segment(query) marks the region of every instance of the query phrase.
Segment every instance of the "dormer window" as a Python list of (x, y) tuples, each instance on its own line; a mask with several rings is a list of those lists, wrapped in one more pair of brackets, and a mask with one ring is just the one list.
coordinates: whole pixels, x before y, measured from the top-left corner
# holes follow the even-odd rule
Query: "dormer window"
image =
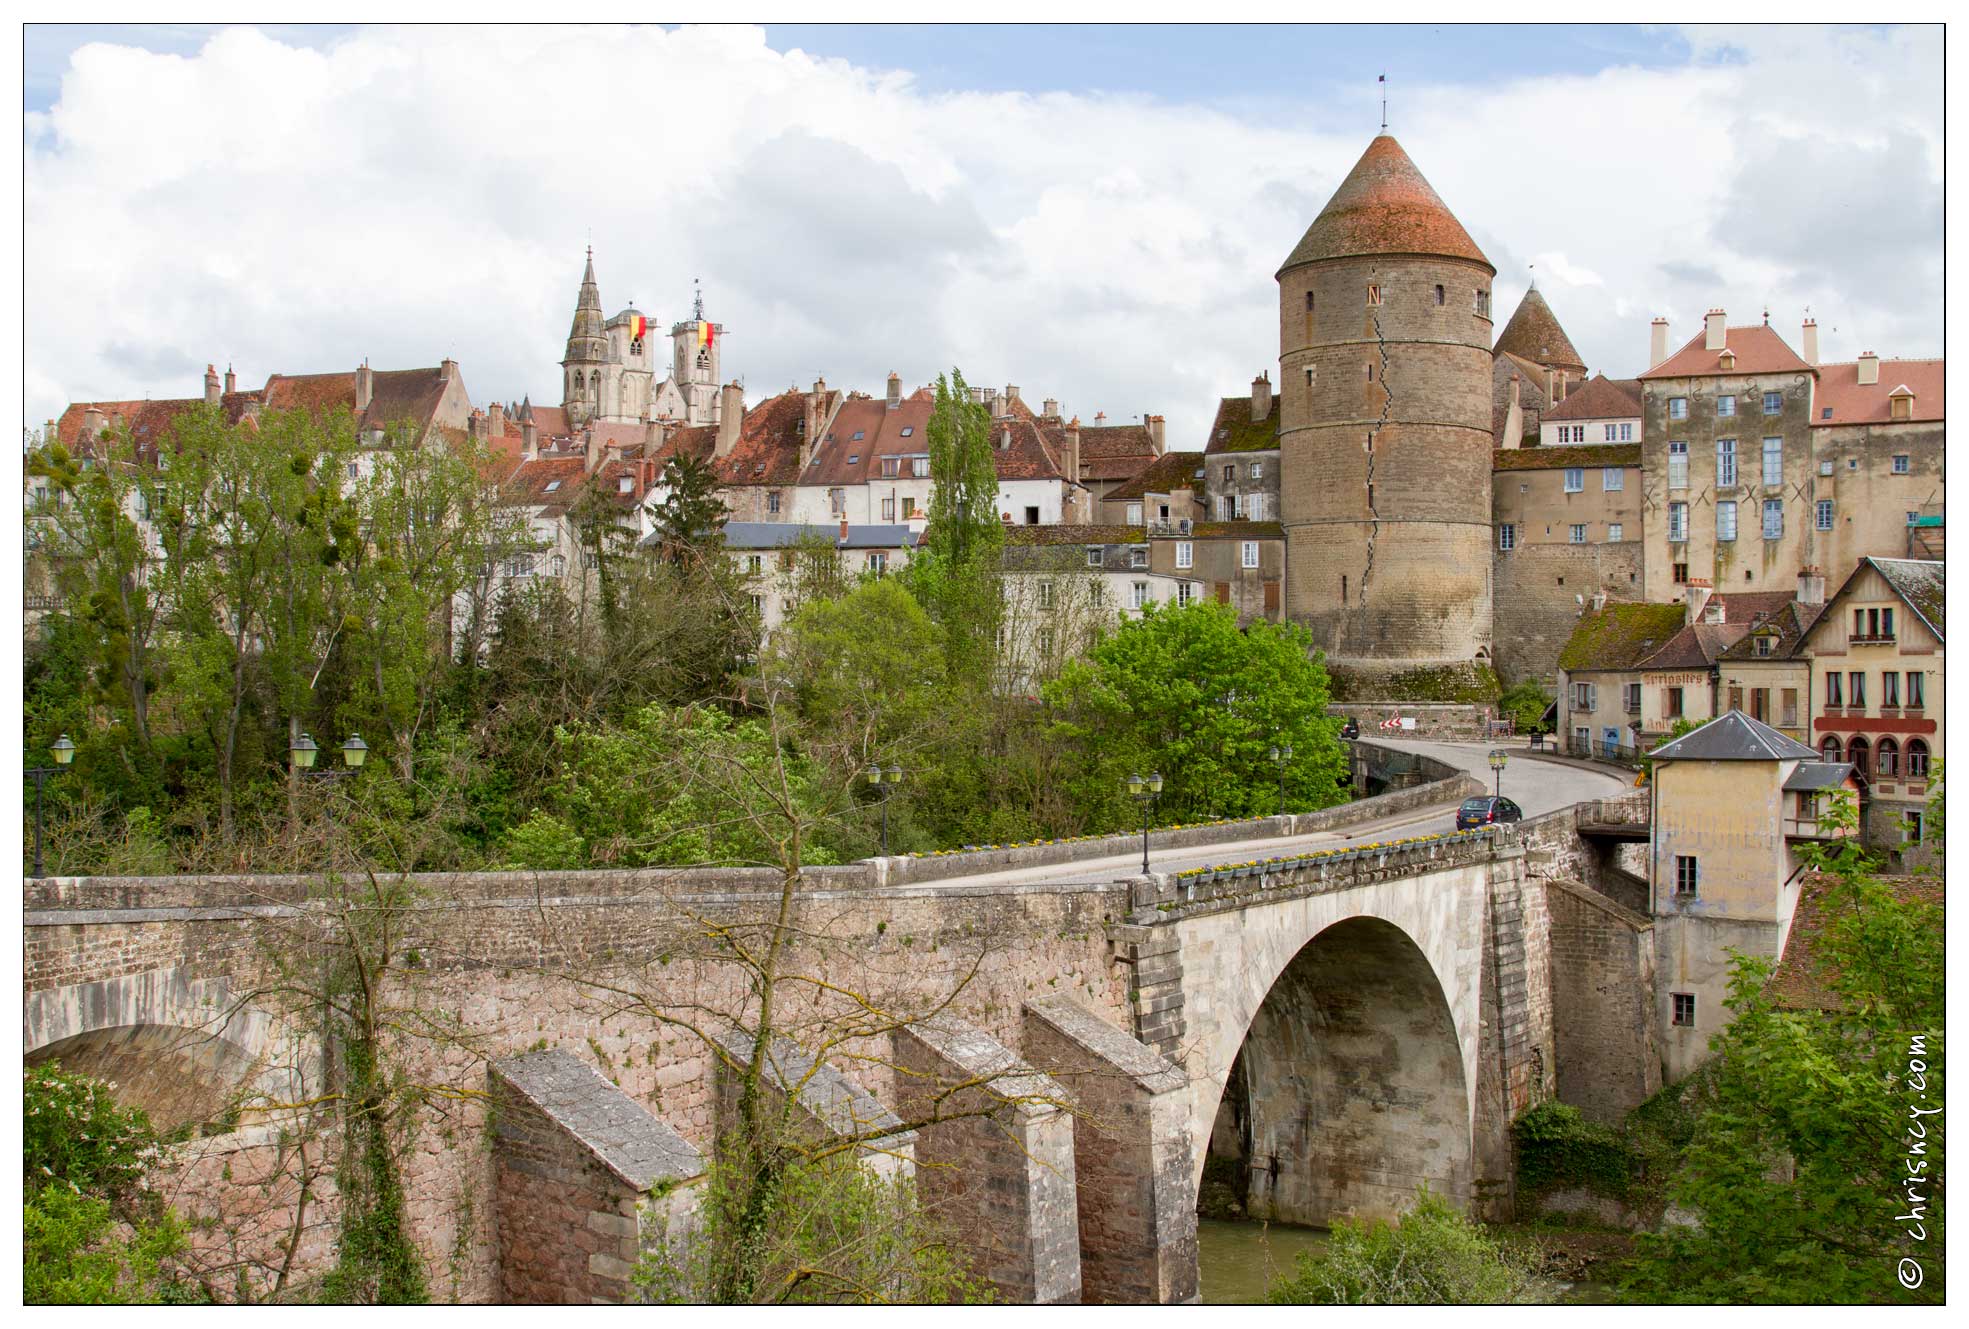
[(859, 454), (852, 454), (848, 457), (847, 461), (849, 465), (857, 464), (859, 460)]
[(865, 431), (861, 430), (857, 430), (852, 435), (850, 441), (862, 441), (865, 436)]
[(1760, 657), (1768, 657), (1772, 655), (1774, 650), (1775, 638), (1768, 635), (1759, 635), (1755, 640), (1755, 654)]
[(904, 426), (900, 432), (900, 437), (907, 438), (912, 437), (914, 432), (913, 426)]
[(623, 476), (618, 478), (618, 493), (625, 494), (632, 492), (633, 486), (633, 479), (629, 476)]
[(562, 480), (556, 479), (549, 482), (545, 487), (543, 492), (548, 493), (552, 493), (556, 491), (561, 487)]
[(1903, 387), (1896, 390), (1890, 397), (1890, 419), (1894, 421), (1909, 421), (1912, 417), (1913, 395), (1907, 388)]
[(1719, 360), (1719, 368), (1727, 371), (1735, 369), (1736, 357), (1733, 351), (1727, 348), (1722, 351)]

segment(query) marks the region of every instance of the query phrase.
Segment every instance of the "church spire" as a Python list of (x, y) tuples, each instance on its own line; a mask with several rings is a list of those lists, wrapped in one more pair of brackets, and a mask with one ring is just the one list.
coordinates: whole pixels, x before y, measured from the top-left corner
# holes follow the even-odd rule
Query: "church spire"
[(601, 363), (607, 359), (605, 324), (592, 258), (592, 247), (588, 248), (586, 264), (563, 363)]

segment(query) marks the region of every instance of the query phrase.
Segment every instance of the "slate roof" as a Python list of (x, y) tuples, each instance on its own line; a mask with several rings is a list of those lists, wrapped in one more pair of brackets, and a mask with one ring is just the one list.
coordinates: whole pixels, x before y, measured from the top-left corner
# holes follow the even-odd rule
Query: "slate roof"
[(1538, 289), (1532, 285), (1497, 338), (1494, 350), (1508, 352), (1542, 365), (1572, 369), (1584, 374), (1586, 366)]
[(1775, 330), (1762, 324), (1742, 327), (1726, 327), (1724, 348), (1735, 353), (1735, 367), (1726, 371), (1720, 367), (1722, 352), (1705, 349), (1706, 332), (1700, 332), (1661, 364), (1639, 375), (1639, 381), (1727, 374), (1738, 375), (1794, 371), (1810, 373), (1814, 368), (1796, 354)]
[(1802, 761), (1791, 776), (1787, 778), (1782, 787), (1786, 791), (1812, 791), (1821, 789), (1842, 787), (1855, 773), (1855, 768), (1849, 763), (1832, 763), (1809, 761)]
[(1560, 469), (1582, 467), (1640, 466), (1642, 445), (1638, 443), (1621, 444), (1580, 445), (1503, 448), (1493, 449), (1493, 470), (1507, 470)]
[(1544, 411), (1542, 419), (1548, 421), (1640, 419), (1643, 410), (1639, 380), (1611, 380), (1602, 373), (1571, 389), (1561, 403)]
[(1223, 398), (1208, 433), (1205, 451), (1207, 455), (1233, 452), (1274, 451), (1279, 449), (1278, 433), (1281, 414), (1281, 398), (1274, 394), (1270, 414), (1262, 421), (1251, 420), (1251, 399), (1250, 395)]
[(1819, 379), (1814, 395), (1812, 426), (1832, 427), (1836, 425), (1906, 423), (1891, 421), (1890, 396), (1904, 385), (1913, 393), (1911, 421), (1936, 423), (1944, 419), (1944, 360), (1880, 360), (1878, 383), (1866, 386), (1858, 383), (1858, 365), (1853, 362), (1823, 364), (1819, 368)]
[(1760, 761), (1817, 760), (1817, 751), (1736, 710), (1730, 710), (1699, 728), (1652, 751), (1650, 755), (1657, 760)]
[(1103, 501), (1135, 501), (1144, 499), (1149, 493), (1170, 493), (1187, 490), (1201, 495), (1203, 488), (1200, 472), (1204, 462), (1204, 454), (1196, 452), (1172, 452), (1162, 456), (1123, 484), (1105, 495)]
[[(1824, 611), (1824, 604), (1809, 605), (1798, 602), (1794, 597), (1774, 613), (1752, 611), (1747, 623), (1749, 630), (1743, 638), (1722, 652), (1717, 659), (1732, 661), (1784, 660), (1795, 657), (1805, 634)], [(1757, 629), (1765, 626), (1777, 628), (1777, 639), (1773, 644), (1769, 655), (1759, 656), (1756, 651)]]
[[(1945, 591), (1945, 564), (1935, 561), (1866, 557), (1861, 564), (1870, 564), (1886, 580), (1907, 606), (1919, 616), (1939, 640), (1944, 637)], [(1847, 589), (1842, 585), (1840, 595)]]
[(1473, 260), (1494, 274), (1495, 269), (1392, 135), (1383, 133), (1373, 140), (1298, 243), (1279, 271), (1334, 257), (1407, 254), (1447, 256)]

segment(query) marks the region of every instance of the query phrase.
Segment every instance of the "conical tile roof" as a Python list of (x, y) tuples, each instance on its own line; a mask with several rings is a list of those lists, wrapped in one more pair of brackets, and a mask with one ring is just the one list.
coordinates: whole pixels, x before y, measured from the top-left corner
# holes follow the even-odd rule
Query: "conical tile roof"
[(1383, 134), (1375, 138), (1299, 242), (1281, 269), (1338, 257), (1385, 254), (1435, 255), (1468, 259), (1483, 264), (1494, 274), (1493, 266), (1392, 136)]
[(1498, 338), (1493, 352), (1508, 352), (1541, 365), (1556, 368), (1568, 368), (1583, 373), (1586, 366), (1540, 292), (1534, 285), (1522, 299)]

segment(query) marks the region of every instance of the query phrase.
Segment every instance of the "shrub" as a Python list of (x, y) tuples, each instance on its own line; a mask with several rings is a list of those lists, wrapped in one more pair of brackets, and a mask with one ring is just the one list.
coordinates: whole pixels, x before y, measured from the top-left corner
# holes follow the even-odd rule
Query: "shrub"
[(1415, 1206), (1393, 1224), (1340, 1220), (1334, 1225), (1330, 1242), (1322, 1251), (1301, 1253), (1296, 1273), (1275, 1283), (1268, 1296), (1273, 1304), (1499, 1304), (1528, 1300), (1533, 1276), (1526, 1257), (1499, 1244), (1478, 1224), (1455, 1212), (1442, 1197), (1424, 1190)]
[(1576, 1107), (1553, 1100), (1530, 1109), (1512, 1125), (1518, 1153), (1517, 1181), (1522, 1195), (1535, 1196), (1547, 1190), (1578, 1186), (1615, 1199), (1625, 1198), (1640, 1174), (1640, 1160), (1627, 1142), (1609, 1126), (1587, 1120)]

